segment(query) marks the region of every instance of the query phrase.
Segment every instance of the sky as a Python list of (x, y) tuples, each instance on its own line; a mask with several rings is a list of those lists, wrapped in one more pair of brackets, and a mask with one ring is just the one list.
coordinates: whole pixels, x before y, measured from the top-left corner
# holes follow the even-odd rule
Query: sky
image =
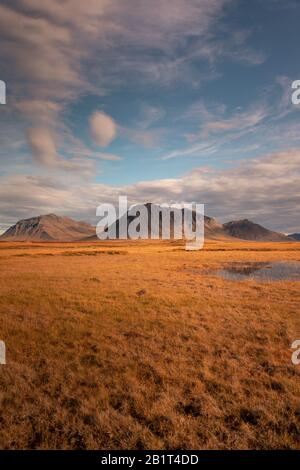
[(300, 41), (300, 2), (295, 0), (156, 0), (11, 0), (0, 0), (0, 80), (5, 81), (7, 89), (6, 105), (0, 105), (0, 232), (18, 220), (42, 214), (54, 213), (96, 223), (96, 208), (100, 203), (116, 202), (118, 195), (127, 195), (130, 203), (152, 202), (156, 203), (193, 202), (205, 204), (205, 213), (222, 221), (248, 218), (269, 228), (287, 233), (300, 231), (299, 213), (300, 199), (300, 107), (291, 102), (292, 82), (300, 79), (299, 47)]

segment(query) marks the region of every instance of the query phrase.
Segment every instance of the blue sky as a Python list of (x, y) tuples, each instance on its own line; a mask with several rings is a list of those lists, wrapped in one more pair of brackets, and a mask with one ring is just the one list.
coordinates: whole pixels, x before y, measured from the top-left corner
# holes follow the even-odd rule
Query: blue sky
[(0, 107), (1, 164), (0, 225), (2, 230), (18, 219), (49, 211), (95, 222), (96, 206), (102, 202), (113, 202), (119, 194), (127, 194), (131, 202), (171, 202), (194, 201), (206, 204), (206, 212), (222, 221), (248, 217), (273, 229), (286, 232), (300, 230), (298, 219), (300, 196), (300, 108), (291, 103), (291, 83), (300, 78), (299, 51), (299, 31), (300, 3), (293, 0), (154, 0), (150, 2), (143, 0), (67, 0), (63, 3), (56, 0), (2, 0), (0, 7), (0, 78), (7, 83), (7, 105)]

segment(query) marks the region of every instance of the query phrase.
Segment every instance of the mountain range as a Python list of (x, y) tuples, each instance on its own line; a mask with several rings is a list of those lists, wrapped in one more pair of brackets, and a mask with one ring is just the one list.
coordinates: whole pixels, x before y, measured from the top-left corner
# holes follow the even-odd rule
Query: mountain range
[(291, 238), (297, 241), (300, 241), (300, 233), (294, 233), (289, 235), (288, 234), (289, 238)]
[[(46, 242), (57, 241), (63, 242), (86, 241), (97, 241), (96, 228), (86, 222), (76, 221), (67, 217), (61, 217), (54, 214), (47, 214), (25, 219), (19, 221), (0, 236), (0, 241), (42, 241)], [(269, 230), (262, 226), (247, 219), (233, 221), (222, 224), (212, 217), (205, 216), (204, 224), (205, 236), (206, 239), (240, 239), (252, 241), (266, 241), (275, 242), (296, 240), (300, 240), (300, 235), (296, 234), (289, 236)], [(114, 224), (117, 238), (118, 238), (120, 222), (118, 219), (113, 225), (105, 229), (110, 231)], [(127, 230), (129, 225), (136, 217), (127, 213)], [(150, 214), (152, 203), (146, 204), (148, 214)], [(171, 237), (172, 235), (172, 224), (174, 221), (174, 215), (171, 211)], [(149, 216), (148, 231), (151, 234), (151, 224)], [(193, 228), (195, 228), (195, 213), (193, 213)], [(161, 236), (161, 219), (160, 221), (159, 231)], [(180, 208), (175, 210), (182, 211)]]

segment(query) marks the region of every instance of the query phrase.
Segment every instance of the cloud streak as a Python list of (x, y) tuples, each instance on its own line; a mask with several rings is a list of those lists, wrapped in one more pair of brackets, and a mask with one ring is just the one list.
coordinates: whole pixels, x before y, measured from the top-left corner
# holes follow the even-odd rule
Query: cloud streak
[(68, 160), (61, 157), (57, 151), (57, 143), (54, 135), (46, 128), (39, 127), (41, 128), (33, 128), (27, 129), (27, 140), (29, 147), (31, 150), (34, 158), (38, 164), (50, 168), (79, 172), (84, 176), (90, 175), (93, 167), (92, 163), (81, 158), (73, 158)]

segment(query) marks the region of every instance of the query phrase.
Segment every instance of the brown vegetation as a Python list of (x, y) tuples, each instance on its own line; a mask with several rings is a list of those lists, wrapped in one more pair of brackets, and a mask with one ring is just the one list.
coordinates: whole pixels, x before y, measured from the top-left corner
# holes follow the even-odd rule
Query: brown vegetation
[(180, 242), (115, 242), (114, 243), (0, 243), (0, 339), (7, 343), (7, 365), (0, 367), (0, 448), (53, 449), (212, 449), (250, 449), (300, 448), (300, 368), (291, 364), (291, 343), (300, 337), (300, 283), (287, 281), (261, 283), (250, 281), (234, 282), (217, 277), (215, 270), (227, 262), (269, 262), (273, 260), (300, 260), (300, 245), (293, 243), (262, 244), (246, 242), (227, 243), (209, 242), (203, 251), (185, 253)]

